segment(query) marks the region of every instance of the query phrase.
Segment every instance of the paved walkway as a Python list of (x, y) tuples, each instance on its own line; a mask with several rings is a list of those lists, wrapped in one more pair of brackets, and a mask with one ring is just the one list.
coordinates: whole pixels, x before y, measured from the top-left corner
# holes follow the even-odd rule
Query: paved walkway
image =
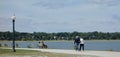
[(102, 57), (120, 57), (120, 52), (108, 51), (95, 51), (91, 50), (81, 51), (70, 50), (56, 49), (41, 49), (27, 48), (15, 48), (18, 49), (31, 50), (35, 50), (45, 52), (59, 53), (69, 54), (73, 54), (86, 55), (90, 55)]

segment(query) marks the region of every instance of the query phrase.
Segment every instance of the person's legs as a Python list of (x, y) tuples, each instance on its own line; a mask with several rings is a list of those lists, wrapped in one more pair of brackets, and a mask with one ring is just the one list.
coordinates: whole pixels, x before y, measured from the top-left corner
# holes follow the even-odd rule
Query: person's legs
[(79, 43), (76, 43), (76, 50), (78, 50)]
[(81, 49), (79, 49), (84, 51), (84, 44), (81, 44)]
[(80, 44), (80, 46), (79, 50), (81, 51), (82, 44)]

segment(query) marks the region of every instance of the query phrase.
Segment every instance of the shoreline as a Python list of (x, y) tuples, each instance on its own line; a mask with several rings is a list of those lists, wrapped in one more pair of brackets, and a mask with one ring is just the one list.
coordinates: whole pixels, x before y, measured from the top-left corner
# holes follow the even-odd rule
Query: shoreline
[[(44, 42), (73, 42), (75, 40), (44, 40)], [(90, 41), (90, 42), (95, 41), (104, 41), (102, 42), (107, 41), (120, 41), (120, 40), (86, 40), (84, 40), (89, 42)], [(0, 39), (0, 42), (13, 42), (11, 41), (5, 40), (1, 41)], [(18, 42), (27, 42), (25, 41), (15, 41)], [(34, 42), (32, 41), (26, 41), (29, 42)], [(38, 41), (33, 41), (36, 42), (40, 42)], [(41, 39), (40, 41), (42, 41)]]

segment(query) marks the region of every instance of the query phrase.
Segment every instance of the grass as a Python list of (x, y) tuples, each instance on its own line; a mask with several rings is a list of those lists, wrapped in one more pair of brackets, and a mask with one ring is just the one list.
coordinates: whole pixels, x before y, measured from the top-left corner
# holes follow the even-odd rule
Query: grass
[(16, 50), (16, 52), (14, 52), (10, 49), (0, 49), (0, 55), (5, 55), (3, 54), (8, 55), (34, 55), (35, 53), (35, 55), (41, 52), (30, 50)]
[(0, 47), (0, 57), (7, 57), (12, 56), (16, 57), (14, 56), (19, 57), (23, 56), (34, 57), (95, 57), (93, 56), (81, 55), (69, 54), (55, 53), (44, 52), (31, 50), (16, 50), (16, 52), (14, 52), (10, 49), (1, 49)]

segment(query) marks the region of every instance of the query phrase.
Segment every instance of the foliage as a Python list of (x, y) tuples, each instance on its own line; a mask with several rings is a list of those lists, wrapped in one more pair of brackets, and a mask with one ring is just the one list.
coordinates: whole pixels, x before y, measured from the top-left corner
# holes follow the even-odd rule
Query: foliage
[(16, 46), (18, 49), (19, 46), (16, 42)]
[[(15, 39), (19, 41), (29, 41), (38, 40), (36, 41), (43, 40), (71, 40), (75, 39), (76, 36), (82, 37), (86, 40), (116, 40), (120, 39), (120, 32), (110, 32), (112, 33), (108, 32), (96, 32), (98, 31), (90, 32), (79, 32), (76, 31), (72, 32), (63, 32), (53, 33), (39, 32), (27, 33), (29, 32), (15, 32)], [(0, 40), (6, 40), (11, 41), (13, 37), (13, 33), (8, 31), (6, 32), (0, 32)]]
[(2, 47), (2, 44), (0, 44), (0, 47)]
[(33, 48), (33, 46), (34, 45), (30, 44), (26, 47), (29, 48)]
[(4, 47), (8, 47), (8, 44), (4, 44)]
[(115, 51), (113, 49), (109, 49), (108, 51)]

